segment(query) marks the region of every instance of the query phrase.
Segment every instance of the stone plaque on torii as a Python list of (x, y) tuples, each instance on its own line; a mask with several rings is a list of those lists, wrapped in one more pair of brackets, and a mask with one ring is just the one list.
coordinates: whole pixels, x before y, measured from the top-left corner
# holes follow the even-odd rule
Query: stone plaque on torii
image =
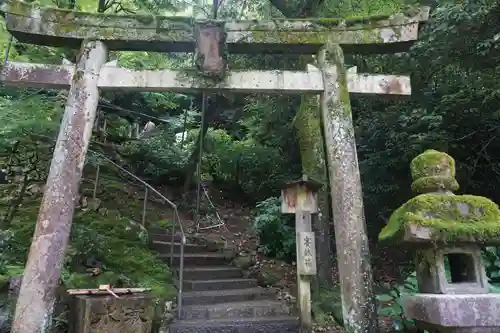
[[(75, 65), (49, 65), (8, 62), (0, 73), (0, 80), (9, 85), (70, 90), (58, 137), (17, 306), (14, 323), (19, 323), (26, 318), (21, 327), (14, 325), (11, 333), (38, 333), (47, 323), (46, 314), (51, 312), (54, 296), (52, 292), (58, 282), (69, 235), (78, 188), (95, 118), (100, 90), (155, 91), (172, 91), (176, 92), (207, 91), (255, 92), (289, 94), (319, 94), (324, 127), (337, 249), (344, 321), (352, 332), (373, 332), (377, 326), (371, 283), (372, 279), (359, 173), (350, 105), (349, 93), (392, 95), (411, 95), (410, 79), (406, 76), (361, 74), (345, 70), (343, 53), (392, 53), (404, 51), (418, 38), (418, 26), (428, 19), (429, 11), (427, 7), (393, 15), (351, 20), (325, 19), (312, 20), (232, 21), (195, 21), (191, 18), (168, 17), (149, 15), (131, 15), (121, 16), (37, 7), (24, 2), (4, 2), (2, 6), (8, 31), (20, 42), (81, 49)], [(317, 62), (304, 71), (229, 71), (216, 80), (192, 71), (174, 70), (138, 71), (106, 66), (108, 51), (203, 52), (212, 48), (200, 42), (200, 33), (207, 34), (220, 45), (224, 45), (229, 53), (263, 54), (276, 53), (317, 54)], [(225, 55), (216, 52), (197, 59), (202, 70), (227, 70), (219, 61)]]

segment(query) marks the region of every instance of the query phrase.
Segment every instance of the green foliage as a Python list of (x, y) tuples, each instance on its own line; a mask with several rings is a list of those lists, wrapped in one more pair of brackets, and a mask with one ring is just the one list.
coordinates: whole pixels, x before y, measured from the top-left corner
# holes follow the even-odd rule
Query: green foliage
[[(80, 210), (75, 215), (71, 233), (71, 237), (62, 276), (63, 283), (70, 288), (94, 288), (100, 284), (110, 284), (116, 287), (144, 287), (151, 288), (154, 295), (161, 297), (170, 297), (174, 294), (171, 285), (171, 274), (167, 266), (158, 260), (152, 252), (147, 249), (148, 239), (147, 231), (138, 223), (110, 211), (105, 216), (95, 211), (89, 210)], [(39, 200), (32, 199), (25, 202), (23, 211), (14, 220), (10, 230), (12, 234), (7, 247), (3, 253), (8, 259), (9, 264), (23, 264), (26, 259), (34, 230)]]
[(4, 146), (9, 143), (18, 138), (30, 135), (43, 135), (48, 136), (53, 134), (57, 128), (62, 112), (61, 106), (57, 97), (42, 95), (27, 91), (15, 92), (17, 91), (6, 91), (3, 95), (0, 91), (0, 125), (0, 147)]
[(252, 198), (262, 199), (276, 193), (287, 176), (284, 169), (285, 168), (280, 151), (273, 147), (267, 147), (250, 138), (245, 140), (234, 140), (225, 130), (220, 129), (208, 131), (205, 144), (207, 152), (204, 158), (203, 171), (210, 175), (212, 179), (228, 188), (239, 189)]
[(5, 253), (4, 249), (6, 248), (9, 241), (12, 235), (10, 234), (12, 234), (10, 230), (0, 230), (0, 276), (5, 275), (8, 271), (8, 257)]
[(414, 327), (414, 321), (404, 316), (403, 309), (401, 301), (401, 297), (406, 294), (411, 294), (418, 291), (417, 286), (416, 273), (414, 272), (408, 276), (404, 282), (400, 285), (393, 285), (383, 293), (377, 295), (378, 307), (379, 315), (391, 317), (394, 329), (397, 331), (406, 331), (413, 327)]
[[(500, 99), (498, 92), (500, 87), (493, 74), (497, 69), (500, 55), (494, 41), (500, 30), (497, 17), (498, 3), (494, 1), (474, 1), (458, 4), (441, 4), (432, 13), (432, 19), (425, 27), (417, 42), (408, 54), (399, 57), (389, 56), (352, 57), (353, 64), (358, 65), (358, 71), (383, 73), (404, 71), (412, 74), (413, 99), (406, 101), (386, 101), (363, 98), (353, 98), (353, 112), (358, 138), (358, 151), (364, 184), (366, 216), (383, 217), (389, 216), (395, 208), (411, 197), (409, 164), (412, 159), (427, 149), (434, 149), (446, 152), (455, 158), (457, 169), (457, 176), (463, 192), (487, 197), (497, 202), (500, 198), (498, 191), (500, 157), (496, 141), (491, 138), (497, 137)], [(370, 223), (369, 230), (372, 236), (383, 223)]]
[(400, 10), (409, 4), (415, 4), (417, 1), (411, 1), (397, 0), (393, 1), (389, 0), (379, 0), (375, 1), (371, 0), (360, 0), (356, 1), (326, 1), (322, 11), (338, 17), (339, 14), (348, 17), (361, 17), (382, 14), (391, 14)]
[(500, 248), (491, 246), (483, 249), (483, 263), (484, 261), (487, 276), (489, 279), (490, 283), (500, 283)]
[(493, 293), (500, 294), (500, 285), (498, 284), (489, 284), (489, 288), (488, 289), (490, 293)]
[(281, 198), (271, 197), (257, 204), (257, 209), (253, 221), (253, 228), (259, 236), (260, 240), (259, 250), (266, 256), (282, 259), (292, 260), (295, 256), (296, 248), (296, 240), (293, 215), (286, 215), (281, 213)]
[(171, 221), (166, 219), (161, 220), (157, 221), (154, 224), (160, 227), (168, 229), (172, 228), (172, 224), (173, 225)]
[[(417, 292), (416, 272), (412, 272), (405, 280), (402, 284), (393, 284), (388, 287), (380, 287), (375, 289), (379, 292), (376, 295), (378, 312), (379, 316), (390, 317), (395, 331), (406, 331), (415, 326), (414, 322), (404, 316), (401, 300), (401, 296)], [(313, 296), (312, 308), (315, 322), (321, 325), (325, 325), (334, 321), (343, 326), (343, 319), (341, 301), (341, 294), (339, 286), (333, 286), (335, 287), (323, 288)]]
[(340, 325), (343, 325), (343, 320), (340, 289), (338, 286), (326, 288), (322, 287), (318, 292), (313, 295), (312, 310), (314, 321), (318, 324), (322, 326), (335, 322)]
[(122, 154), (126, 155), (129, 162), (128, 168), (140, 175), (149, 175), (156, 178), (162, 178), (176, 172), (180, 172), (186, 164), (189, 156), (189, 152), (180, 148), (174, 141), (175, 137), (172, 131), (168, 127), (162, 126), (158, 130), (154, 136), (138, 141), (131, 141), (122, 145)]

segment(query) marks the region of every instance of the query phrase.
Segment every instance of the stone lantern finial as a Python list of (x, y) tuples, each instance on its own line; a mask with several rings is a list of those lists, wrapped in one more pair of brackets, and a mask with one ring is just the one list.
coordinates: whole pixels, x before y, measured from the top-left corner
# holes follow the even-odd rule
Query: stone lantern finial
[(434, 150), (426, 150), (425, 152), (419, 155), (412, 160), (410, 165), (413, 182), (411, 185), (412, 190), (417, 194), (426, 193), (449, 193), (458, 190), (459, 185), (455, 178), (455, 161), (451, 156), (445, 153)]

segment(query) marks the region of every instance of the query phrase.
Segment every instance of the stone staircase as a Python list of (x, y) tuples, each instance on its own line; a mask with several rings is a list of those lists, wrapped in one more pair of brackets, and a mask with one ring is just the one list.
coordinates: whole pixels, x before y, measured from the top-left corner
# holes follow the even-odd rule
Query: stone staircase
[[(223, 252), (213, 243), (205, 242), (201, 244), (196, 238), (190, 238), (184, 249), (184, 267), (183, 300), (181, 320), (176, 320), (169, 326), (169, 333), (287, 333), (298, 332), (298, 323), (296, 318), (291, 316), (287, 304), (276, 299), (276, 291), (259, 287), (256, 280), (245, 278), (241, 270), (231, 265), (234, 255)], [(166, 263), (170, 264), (171, 237), (165, 229), (156, 228), (151, 231), (152, 247)], [(174, 258), (173, 268), (177, 273), (180, 261), (180, 235), (175, 235)]]

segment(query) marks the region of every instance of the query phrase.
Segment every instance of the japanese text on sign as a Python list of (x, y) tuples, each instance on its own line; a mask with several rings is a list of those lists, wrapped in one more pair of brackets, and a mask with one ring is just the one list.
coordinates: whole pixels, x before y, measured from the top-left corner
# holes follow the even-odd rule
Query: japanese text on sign
[(314, 232), (297, 232), (297, 239), (298, 249), (297, 270), (298, 274), (305, 275), (315, 275), (317, 270), (316, 267), (315, 244)]

